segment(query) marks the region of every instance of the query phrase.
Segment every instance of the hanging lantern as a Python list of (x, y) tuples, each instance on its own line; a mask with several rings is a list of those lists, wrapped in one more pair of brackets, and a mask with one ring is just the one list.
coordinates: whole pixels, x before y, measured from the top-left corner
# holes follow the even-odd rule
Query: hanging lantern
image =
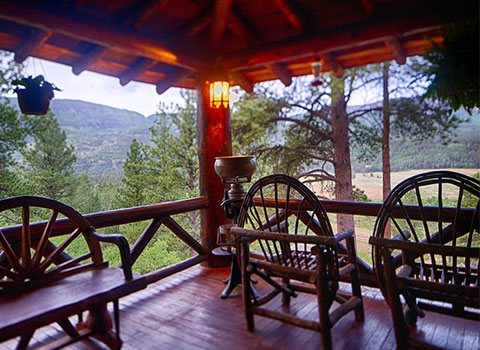
[(312, 62), (311, 65), (312, 73), (314, 77), (314, 79), (311, 83), (312, 86), (320, 86), (324, 83), (323, 82), (321, 79), (321, 75), (322, 65), (321, 61), (316, 61), (318, 62)]
[(228, 108), (229, 104), (229, 81), (214, 81), (210, 83), (210, 107), (215, 108), (219, 108), (221, 107)]

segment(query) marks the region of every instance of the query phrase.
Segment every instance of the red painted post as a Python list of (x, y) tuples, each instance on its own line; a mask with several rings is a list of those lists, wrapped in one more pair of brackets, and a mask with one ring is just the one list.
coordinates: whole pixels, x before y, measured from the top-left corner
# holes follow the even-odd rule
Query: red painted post
[(208, 196), (209, 202), (208, 207), (201, 212), (201, 241), (204, 246), (208, 248), (210, 255), (205, 265), (211, 267), (228, 265), (228, 259), (224, 257), (219, 257), (211, 255), (211, 250), (216, 247), (217, 235), (217, 230), (220, 225), (227, 223), (223, 210), (220, 205), (224, 195), (224, 186), (221, 180), (216, 174), (214, 170), (215, 156), (232, 155), (231, 136), (231, 125), (229, 111), (228, 107), (214, 108), (210, 107), (209, 93), (209, 85), (201, 78), (197, 86), (198, 96), (197, 120), (198, 130), (198, 147), (200, 182), (200, 195)]

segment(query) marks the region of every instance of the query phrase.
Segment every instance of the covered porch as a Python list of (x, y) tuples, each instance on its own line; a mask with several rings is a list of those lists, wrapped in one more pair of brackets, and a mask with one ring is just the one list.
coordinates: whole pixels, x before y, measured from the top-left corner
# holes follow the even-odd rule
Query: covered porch
[[(245, 348), (265, 349), (320, 348), (321, 340), (317, 333), (259, 317), (256, 333), (246, 331), (239, 291), (225, 301), (217, 297), (224, 287), (222, 281), (228, 274), (227, 259), (211, 254), (217, 243), (217, 228), (228, 222), (221, 207), (225, 186), (214, 172), (213, 164), (216, 156), (231, 155), (232, 149), (229, 107), (212, 107), (209, 84), (219, 76), (251, 93), (255, 83), (275, 79), (289, 86), (293, 77), (311, 73), (311, 63), (323, 60), (323, 70), (342, 77), (343, 69), (393, 59), (402, 64), (408, 56), (420, 54), (434, 42), (442, 43), (441, 28), (445, 24), (475, 16), (476, 1), (466, 1), (459, 5), (448, 1), (341, 1), (333, 2), (253, 1), (94, 1), (82, 0), (57, 2), (15, 1), (1, 0), (0, 5), (0, 48), (14, 52), (18, 63), (31, 56), (70, 65), (75, 74), (89, 70), (118, 77), (122, 86), (133, 80), (154, 84), (160, 94), (172, 86), (194, 88), (198, 91), (198, 146), (200, 185), (199, 197), (146, 206), (84, 215), (98, 229), (142, 221), (150, 222), (133, 245), (130, 254), (133, 263), (139, 258), (161, 225), (165, 226), (184, 242), (192, 253), (190, 259), (144, 274), (150, 287), (121, 300), (122, 337), (125, 349), (152, 348), (204, 349)], [(366, 318), (363, 324), (354, 322), (353, 314), (346, 317), (333, 329), (334, 349), (395, 348), (395, 339), (389, 309), (377, 286), (371, 267), (366, 264), (360, 267)], [(478, 324), (445, 316), (428, 317), (429, 326), (421, 336), (440, 348), (472, 349), (479, 347)], [(377, 204), (323, 201), (326, 211), (333, 214), (349, 214), (375, 217), (381, 206)], [(179, 225), (174, 215), (200, 210), (201, 218), (200, 242)], [(31, 345), (40, 348), (58, 335), (58, 328), (49, 327), (36, 332)], [(293, 311), (316, 319), (316, 302), (305, 296)], [(59, 220), (53, 234), (68, 232), (71, 228), (68, 222)], [(79, 349), (94, 348), (101, 345), (86, 340), (72, 346)], [(46, 225), (38, 223), (38, 233)], [(14, 342), (7, 342), (7, 346), (14, 348)]]
[[(321, 339), (317, 331), (308, 330), (265, 318), (257, 318), (257, 330), (253, 333), (246, 331), (239, 288), (230, 298), (222, 300), (217, 297), (224, 287), (223, 280), (229, 273), (229, 268), (207, 268), (196, 266), (150, 285), (147, 289), (136, 293), (121, 300), (120, 304), (122, 328), (123, 349), (210, 349), (274, 349), (283, 350), (300, 348), (307, 349), (320, 349)], [(389, 309), (379, 290), (367, 287), (362, 287), (366, 317), (364, 323), (355, 323), (353, 314), (344, 318), (331, 330), (335, 349), (395, 349), (395, 338)], [(441, 348), (470, 350), (480, 347), (477, 321), (457, 319), (448, 316), (435, 314), (427, 314), (428, 327), (424, 327), (427, 321), (419, 323), (420, 337)], [(33, 349), (39, 348), (63, 335), (58, 326), (39, 329), (31, 343)], [(313, 297), (303, 295), (301, 300), (296, 301), (294, 312), (312, 319), (318, 318), (316, 303)], [(103, 349), (104, 345), (93, 340), (85, 340), (71, 346), (72, 349)], [(11, 341), (1, 345), (9, 349), (15, 349), (15, 343)], [(275, 306), (281, 308), (280, 302)]]

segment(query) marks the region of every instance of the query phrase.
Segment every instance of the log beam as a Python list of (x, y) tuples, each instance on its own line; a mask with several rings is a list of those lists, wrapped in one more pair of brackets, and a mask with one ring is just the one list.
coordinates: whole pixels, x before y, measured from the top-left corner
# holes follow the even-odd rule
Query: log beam
[(16, 50), (14, 57), (15, 62), (22, 63), (27, 58), (32, 55), (35, 51), (45, 43), (52, 34), (50, 31), (38, 30), (34, 30), (34, 33), (24, 42), (20, 48)]
[(120, 75), (119, 80), (121, 85), (124, 86), (139, 76), (143, 72), (148, 70), (154, 66), (158, 62), (145, 58), (141, 57), (136, 60), (131, 66)]
[(151, 1), (142, 2), (142, 6), (138, 9), (135, 16), (133, 16), (126, 21), (133, 24), (131, 25), (136, 29), (140, 28), (145, 22), (157, 12), (161, 10), (165, 5), (167, 5), (170, 0), (149, 0)]
[(393, 8), (386, 9), (380, 13), (375, 12), (375, 16), (367, 22), (360, 22), (353, 24), (347, 28), (339, 28), (303, 39), (288, 40), (257, 49), (238, 50), (222, 57), (221, 65), (228, 70), (235, 70), (250, 69), (263, 66), (269, 63), (308, 58), (312, 56), (312, 52), (321, 55), (334, 51), (338, 51), (383, 42), (392, 36), (421, 34), (440, 29), (443, 24), (449, 22), (453, 19), (470, 18), (468, 12), (460, 8), (443, 7), (433, 13), (428, 7), (417, 8), (413, 12), (411, 6), (401, 10)]
[(198, 133), (198, 141), (200, 184), (200, 193), (208, 197), (209, 204), (207, 208), (201, 211), (201, 244), (209, 250), (209, 257), (207, 261), (208, 266), (228, 265), (228, 261), (221, 257), (215, 257), (211, 252), (217, 245), (217, 230), (220, 225), (227, 223), (223, 209), (220, 204), (223, 199), (225, 186), (215, 172), (214, 167), (215, 157), (228, 155), (232, 155), (231, 134), (231, 124), (229, 112), (229, 108), (214, 108), (210, 107), (209, 85), (204, 82), (211, 78), (207, 75), (200, 77), (197, 87), (198, 95), (197, 121)]
[(254, 85), (252, 81), (245, 76), (245, 75), (239, 72), (229, 72), (229, 78), (235, 82), (235, 84), (238, 84), (242, 89), (248, 93), (252, 93)]
[(374, 5), (372, 1), (373, 0), (361, 0), (362, 4), (365, 9), (367, 13), (371, 13), (373, 10)]
[(396, 62), (400, 65), (401, 65), (405, 64), (406, 60), (406, 56), (405, 52), (402, 47), (400, 41), (395, 37), (391, 37), (385, 41), (387, 48), (391, 51), (394, 58)]
[(0, 18), (54, 33), (58, 33), (109, 48), (114, 47), (118, 50), (131, 54), (151, 58), (151, 59), (193, 70), (204, 65), (193, 59), (191, 55), (183, 55), (174, 51), (165, 45), (155, 40), (141, 36), (134, 32), (125, 28), (121, 28), (89, 18), (81, 18), (52, 10), (43, 6), (29, 6), (19, 3), (0, 1)]
[(193, 20), (183, 29), (181, 31), (179, 36), (183, 37), (188, 39), (189, 38), (193, 36), (197, 33), (201, 31), (205, 28), (210, 24), (212, 20), (212, 16), (210, 11), (207, 11), (198, 16)]
[(284, 66), (280, 64), (271, 63), (266, 65), (267, 68), (274, 74), (275, 74), (278, 79), (286, 86), (287, 86), (291, 85), (292, 81), (292, 76), (288, 69), (284, 67)]
[(88, 54), (84, 56), (74, 64), (72, 68), (72, 72), (76, 75), (78, 75), (84, 71), (85, 70), (89, 69), (91, 65), (92, 65), (99, 59), (103, 56), (108, 49), (104, 47), (100, 46), (97, 46), (91, 50)]
[(328, 54), (323, 55), (323, 59), (327, 66), (331, 69), (333, 73), (336, 77), (340, 78), (342, 77), (344, 72), (342, 67), (336, 59), (331, 53), (326, 53)]
[(233, 31), (238, 38), (248, 44), (252, 43), (257, 44), (261, 43), (261, 39), (259, 35), (252, 30), (250, 25), (247, 24), (243, 18), (239, 15), (232, 9), (230, 13), (229, 21), (227, 22), (227, 26)]
[(301, 17), (293, 7), (288, 0), (275, 0), (275, 2), (278, 8), (279, 8), (286, 18), (297, 30), (300, 33), (304, 31), (304, 27), (302, 21), (301, 22)]
[(166, 76), (156, 84), (156, 93), (161, 94), (177, 83), (182, 79), (193, 73), (189, 71), (181, 69), (177, 69), (171, 73)]
[(227, 23), (230, 13), (231, 7), (233, 0), (215, 0), (213, 10), (213, 19), (211, 23), (211, 36), (210, 34), (211, 46), (214, 48), (218, 47), (222, 38), (224, 34)]

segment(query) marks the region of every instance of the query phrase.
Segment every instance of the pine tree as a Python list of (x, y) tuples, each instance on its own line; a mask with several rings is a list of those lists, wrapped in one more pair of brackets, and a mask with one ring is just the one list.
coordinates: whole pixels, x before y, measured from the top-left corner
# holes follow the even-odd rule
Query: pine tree
[(146, 191), (148, 179), (146, 179), (147, 169), (145, 153), (140, 143), (135, 138), (130, 145), (126, 160), (123, 167), (124, 177), (122, 180), (122, 185), (118, 190), (115, 197), (116, 206), (125, 207), (139, 206), (147, 203), (147, 196)]
[(24, 181), (26, 189), (32, 194), (42, 195), (55, 199), (63, 200), (70, 196), (74, 190), (76, 181), (73, 168), (76, 159), (73, 146), (67, 144), (65, 132), (61, 129), (57, 120), (52, 113), (42, 116), (30, 116), (26, 117), (28, 123), (31, 127), (33, 132), (33, 144), (28, 147), (22, 152), (24, 159)]

